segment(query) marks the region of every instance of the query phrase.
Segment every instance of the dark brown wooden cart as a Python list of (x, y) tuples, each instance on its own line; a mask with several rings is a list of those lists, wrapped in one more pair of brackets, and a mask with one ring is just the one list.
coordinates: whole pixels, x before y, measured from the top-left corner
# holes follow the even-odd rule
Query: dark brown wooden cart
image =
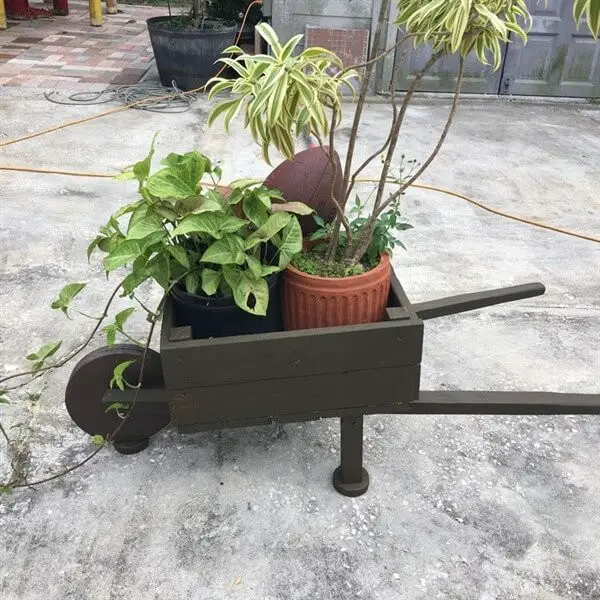
[[(73, 420), (88, 433), (108, 435), (123, 423), (113, 440), (115, 448), (122, 453), (135, 453), (148, 445), (148, 438), (171, 421), (184, 433), (218, 429), (339, 417), (341, 424), (341, 463), (332, 475), (336, 491), (349, 496), (358, 496), (368, 489), (369, 477), (362, 464), (363, 416), (369, 414), (600, 414), (600, 395), (545, 393), (454, 391), (420, 392), (420, 368), (425, 320), (544, 294), (544, 285), (535, 283), (458, 296), (412, 305), (398, 281), (394, 278), (385, 322), (353, 326), (210, 339), (192, 340), (190, 327), (175, 327), (170, 302), (166, 304), (160, 339), (160, 353), (150, 352), (144, 368), (142, 387), (127, 418), (118, 411), (105, 411), (114, 402), (132, 405), (137, 390), (109, 389), (113, 368), (124, 360), (140, 358), (142, 352), (137, 346), (123, 345), (100, 349), (89, 354), (75, 367), (66, 391), (66, 403)], [(126, 378), (138, 381), (139, 361), (126, 371)]]

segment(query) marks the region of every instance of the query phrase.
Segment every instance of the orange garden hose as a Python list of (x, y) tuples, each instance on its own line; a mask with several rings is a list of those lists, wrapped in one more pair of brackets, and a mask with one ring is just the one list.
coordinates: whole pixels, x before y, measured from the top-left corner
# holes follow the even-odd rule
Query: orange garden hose
[[(597, 237), (550, 225), (537, 221), (531, 220), (490, 207), (467, 196), (454, 191), (427, 184), (412, 184), (411, 187), (433, 191), (449, 195), (464, 200), (481, 209), (496, 215), (522, 223), (593, 242), (600, 243), (600, 237)], [(23, 166), (0, 166), (0, 170), (34, 173), (52, 174), (83, 177), (100, 178), (113, 178), (117, 176), (117, 173), (102, 173), (38, 168), (34, 168)], [(369, 179), (362, 178), (355, 181), (365, 183), (378, 183), (379, 179)]]
[[(600, 238), (580, 233), (510, 214), (488, 206), (459, 193), (427, 184), (413, 184), (412, 187), (434, 191), (457, 197), (493, 214), (522, 223), (593, 242), (600, 243)], [(75, 125), (84, 123), (140, 105), (149, 100), (143, 99), (136, 102), (97, 113), (88, 117), (70, 121), (14, 139), (0, 142), (0, 148), (31, 139)], [(0, 166), (0, 170), (21, 172), (64, 175), (69, 176), (101, 178), (114, 178), (117, 174), (52, 169), (21, 166)], [(252, 6), (262, 4), (264, 0), (253, 0), (246, 9), (235, 44), (238, 44), (248, 15)], [(200, 92), (206, 89), (206, 85), (181, 93), (185, 95)], [(378, 179), (358, 179), (359, 182), (372, 183), (378, 183)], [(169, 99), (170, 94), (157, 98), (152, 98), (152, 102)], [(222, 66), (215, 76), (219, 76), (227, 66)]]

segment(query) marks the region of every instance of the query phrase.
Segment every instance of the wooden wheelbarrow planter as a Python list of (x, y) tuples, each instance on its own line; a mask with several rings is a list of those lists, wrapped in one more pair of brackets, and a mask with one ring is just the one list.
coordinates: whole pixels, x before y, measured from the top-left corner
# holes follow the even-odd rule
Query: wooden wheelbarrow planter
[[(114, 441), (115, 448), (123, 453), (134, 453), (146, 447), (150, 436), (171, 421), (184, 433), (272, 423), (294, 422), (339, 416), (341, 425), (341, 463), (332, 475), (336, 491), (349, 496), (357, 496), (368, 490), (369, 476), (362, 464), (363, 416), (369, 414), (600, 414), (600, 396), (544, 393), (443, 391), (439, 392), (420, 392), (420, 366), (422, 354), (424, 320), (544, 294), (544, 285), (536, 283), (458, 296), (412, 305), (397, 279), (393, 278), (386, 321), (372, 324), (210, 339), (192, 340), (190, 327), (175, 327), (170, 301), (166, 306), (161, 330), (160, 353), (149, 356), (144, 372), (144, 382), (131, 413)], [(114, 432), (116, 415), (106, 414), (106, 408), (115, 402), (132, 403), (136, 390), (108, 389), (115, 364), (142, 352), (134, 346), (116, 346), (89, 354), (75, 368), (66, 393), (67, 408), (77, 424), (90, 434)], [(93, 396), (86, 403), (81, 401), (81, 395)]]

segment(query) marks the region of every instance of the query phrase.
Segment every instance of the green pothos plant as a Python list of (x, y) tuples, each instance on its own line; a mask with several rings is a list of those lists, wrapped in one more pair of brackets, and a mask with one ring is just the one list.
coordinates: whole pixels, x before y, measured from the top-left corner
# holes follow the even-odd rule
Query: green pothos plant
[[(0, 403), (8, 403), (10, 394), (40, 378), (48, 371), (61, 367), (81, 353), (98, 334), (104, 336), (109, 347), (122, 339), (144, 347), (141, 372), (156, 323), (161, 317), (165, 299), (176, 285), (190, 293), (209, 297), (231, 297), (239, 308), (260, 318), (267, 313), (269, 289), (266, 278), (282, 270), (302, 248), (302, 232), (297, 216), (313, 213), (311, 208), (299, 202), (285, 202), (278, 191), (269, 189), (252, 180), (240, 180), (220, 188), (221, 168), (200, 152), (192, 151), (185, 154), (171, 153), (161, 161), (162, 168), (152, 173), (154, 140), (147, 156), (123, 172), (117, 179), (137, 181), (139, 198), (119, 208), (97, 232), (87, 250), (88, 260), (96, 252), (103, 253), (102, 266), (108, 276), (119, 273), (119, 279), (100, 315), (95, 317), (77, 310), (75, 301), (85, 288), (87, 283), (75, 282), (64, 285), (50, 306), (70, 318), (75, 313), (95, 321), (92, 331), (84, 343), (61, 356), (62, 341), (50, 341), (26, 356), (30, 369), (0, 379)], [(140, 342), (127, 328), (128, 320), (137, 309), (145, 313), (150, 324), (147, 338)], [(139, 287), (151, 280), (163, 290), (157, 306), (151, 308), (140, 298)], [(115, 367), (109, 387), (141, 387), (125, 377), (132, 361), (123, 361)], [(112, 321), (108, 321), (113, 301), (119, 296), (131, 300), (134, 304), (114, 314)], [(117, 410), (127, 418), (134, 406), (114, 403), (106, 410)], [(93, 436), (93, 441), (101, 447), (108, 441), (100, 436)], [(25, 383), (11, 383), (25, 377)], [(0, 432), (9, 440), (3, 427)]]
[(145, 281), (152, 279), (168, 294), (174, 286), (182, 285), (188, 293), (209, 296), (232, 296), (238, 308), (258, 316), (265, 316), (268, 305), (268, 285), (265, 278), (285, 268), (302, 246), (302, 233), (296, 214), (309, 215), (313, 210), (301, 203), (285, 203), (279, 192), (245, 181), (232, 182), (231, 188), (220, 188), (221, 169), (197, 150), (183, 155), (172, 153), (161, 161), (163, 168), (151, 175), (150, 170), (154, 148), (149, 155), (119, 177), (137, 180), (140, 199), (122, 207), (110, 217), (88, 248), (88, 257), (96, 249), (104, 251), (103, 266), (110, 273), (127, 265), (128, 273), (122, 283), (123, 295), (131, 295)]
[[(232, 81), (216, 78), (208, 83), (213, 86), (208, 96), (214, 98), (219, 92), (228, 91), (231, 97), (218, 100), (209, 116), (209, 124), (223, 114), (226, 129), (238, 115), (243, 115), (245, 126), (262, 149), (264, 157), (269, 161), (269, 148), (273, 147), (290, 159), (295, 153), (295, 139), (301, 134), (312, 136), (328, 154), (335, 176), (337, 168), (335, 159), (336, 133), (342, 121), (343, 89), (355, 90), (355, 82), (361, 79), (342, 173), (342, 192), (336, 196), (332, 185), (331, 200), (336, 210), (335, 220), (328, 228), (329, 238), (327, 250), (319, 256), (321, 274), (344, 276), (370, 267), (365, 259), (375, 247), (380, 247), (381, 233), (390, 223), (389, 210), (395, 210), (401, 197), (429, 166), (440, 151), (452, 124), (458, 105), (464, 73), (465, 58), (471, 54), (482, 63), (496, 70), (500, 67), (504, 44), (512, 42), (514, 35), (526, 44), (531, 18), (525, 0), (393, 0), (397, 7), (395, 24), (401, 29), (400, 40), (390, 48), (380, 51), (387, 31), (391, 0), (382, 0), (372, 45), (376, 56), (363, 64), (343, 67), (338, 57), (323, 48), (306, 48), (301, 52), (296, 52), (303, 36), (295, 36), (286, 43), (281, 42), (268, 24), (259, 24), (256, 29), (271, 48), (271, 54), (252, 56), (234, 45), (225, 51), (229, 56), (220, 60), (237, 72), (238, 78)], [(397, 163), (395, 155), (407, 109), (423, 77), (446, 55), (458, 54), (459, 67), (451, 108), (438, 140), (429, 154), (412, 173), (398, 180), (390, 176)], [(392, 51), (407, 42), (430, 48), (431, 56), (417, 72), (400, 102), (396, 96), (397, 67), (393, 72), (390, 90), (391, 113), (389, 132), (377, 150), (357, 165), (353, 161), (364, 106), (376, 64)], [(372, 200), (357, 222), (347, 209), (360, 175), (378, 156), (382, 160)], [(574, 18), (578, 24), (584, 16), (592, 33), (596, 38), (600, 31), (600, 0), (573, 0)]]

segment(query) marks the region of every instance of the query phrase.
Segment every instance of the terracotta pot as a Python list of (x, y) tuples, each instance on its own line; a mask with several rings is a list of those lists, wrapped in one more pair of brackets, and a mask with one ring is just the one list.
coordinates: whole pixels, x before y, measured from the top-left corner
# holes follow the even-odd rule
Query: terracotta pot
[(283, 274), (283, 305), (284, 329), (291, 330), (347, 325), (383, 321), (390, 289), (391, 275), (390, 260), (388, 254), (383, 254), (377, 267), (360, 275), (341, 278), (332, 278), (310, 275), (302, 272), (289, 264)]

